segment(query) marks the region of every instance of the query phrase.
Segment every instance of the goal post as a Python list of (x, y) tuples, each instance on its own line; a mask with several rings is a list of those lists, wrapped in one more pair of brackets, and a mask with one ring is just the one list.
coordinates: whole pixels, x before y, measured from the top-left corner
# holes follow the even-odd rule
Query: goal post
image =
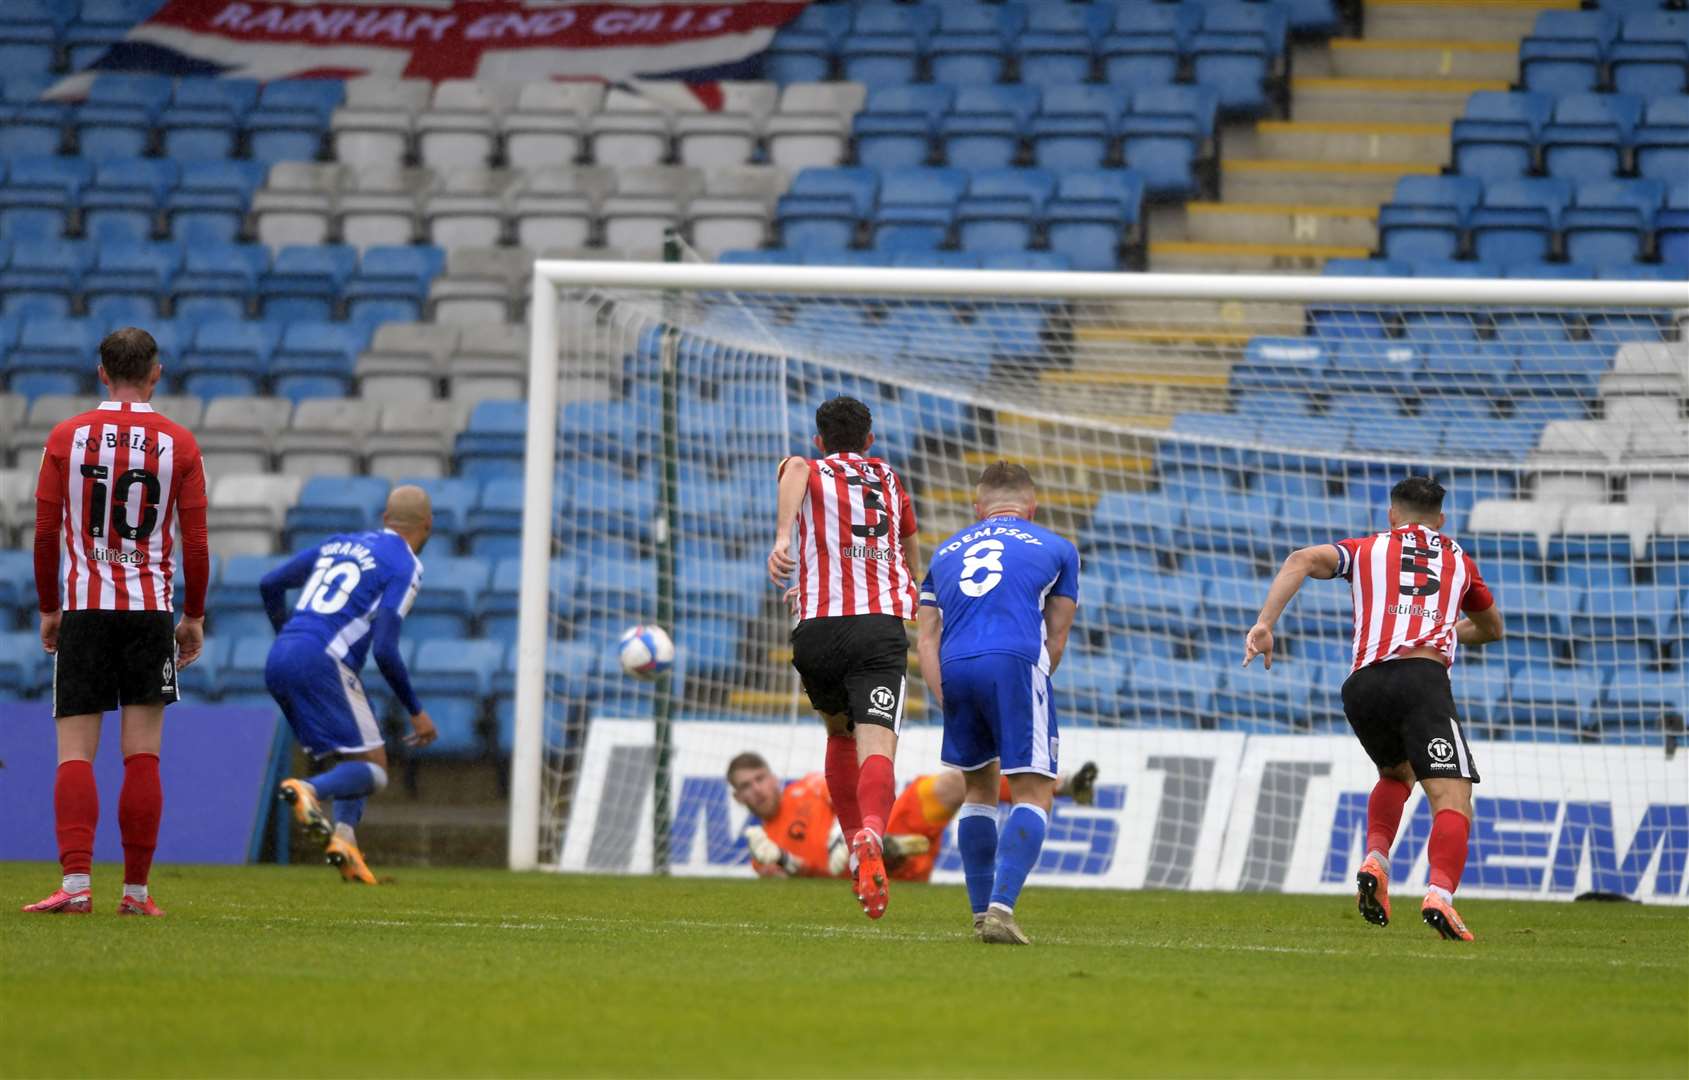
[[(758, 750), (786, 780), (820, 769), (822, 736), (789, 668), (789, 615), (761, 570), (773, 518), (775, 462), (808, 449), (814, 406), (837, 392), (860, 396), (875, 412), (876, 450), (901, 471), (915, 500), (923, 556), (971, 518), (969, 490), (982, 465), (999, 457), (1026, 463), (1040, 484), (1040, 520), (1080, 543), (1084, 566), (1074, 640), (1055, 682), (1064, 766), (1096, 759), (1105, 779), (1095, 807), (1060, 804), (1039, 875), (1056, 884), (1317, 891), (1338, 888), (1355, 860), (1369, 766), (1344, 725), (1338, 692), (1350, 659), (1348, 588), (1311, 580), (1285, 614), (1274, 672), (1238, 668), (1242, 640), (1279, 561), (1294, 547), (1378, 530), (1389, 484), (1411, 472), (1435, 474), (1449, 489), (1447, 532), (1475, 554), (1508, 620), (1505, 641), (1458, 656), (1452, 681), (1483, 777), (1469, 886), (1480, 895), (1555, 897), (1593, 890), (1684, 902), (1689, 837), (1689, 775), (1682, 744), (1689, 591), (1689, 364), (1683, 330), (1689, 285), (1679, 283), (1129, 274), (539, 261), (534, 268), (511, 764), (510, 867), (622, 872), (744, 873), (743, 810), (728, 800), (722, 770), (737, 751)], [(655, 685), (620, 674), (613, 645), (622, 627), (664, 621), (678, 648), (674, 672)], [(898, 781), (937, 769), (937, 718), (913, 669)], [(1423, 806), (1416, 795), (1394, 857), (1402, 874), (1424, 874)]]

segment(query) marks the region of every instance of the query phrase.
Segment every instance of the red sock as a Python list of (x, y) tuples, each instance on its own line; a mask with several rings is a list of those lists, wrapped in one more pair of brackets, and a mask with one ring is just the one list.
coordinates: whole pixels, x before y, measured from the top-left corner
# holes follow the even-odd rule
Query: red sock
[(848, 843), (861, 828), (861, 813), (858, 798), (860, 775), (855, 739), (848, 735), (829, 735), (826, 748), (825, 771), (830, 797), (843, 835)]
[(1369, 798), (1367, 810), (1367, 850), (1380, 852), (1388, 856), (1395, 842), (1406, 800), (1411, 796), (1411, 787), (1393, 778), (1381, 777), (1373, 789)]
[(152, 863), (162, 811), (162, 796), (158, 756), (150, 753), (139, 753), (125, 758), (125, 777), (120, 794), (118, 812), (125, 861), (124, 884), (129, 885), (146, 885)]
[(99, 814), (98, 794), (92, 763), (86, 760), (68, 760), (59, 765), (56, 772), (54, 793), (56, 828), (62, 872), (66, 874), (90, 874), (94, 838)]
[(1458, 887), (1467, 860), (1470, 823), (1466, 816), (1455, 810), (1446, 809), (1436, 812), (1428, 847), (1430, 872), (1429, 881), (1431, 885), (1445, 890), (1452, 894)]
[(862, 826), (880, 836), (884, 835), (886, 821), (889, 817), (895, 800), (895, 782), (892, 759), (883, 755), (871, 755), (861, 764), (857, 798), (861, 811)]

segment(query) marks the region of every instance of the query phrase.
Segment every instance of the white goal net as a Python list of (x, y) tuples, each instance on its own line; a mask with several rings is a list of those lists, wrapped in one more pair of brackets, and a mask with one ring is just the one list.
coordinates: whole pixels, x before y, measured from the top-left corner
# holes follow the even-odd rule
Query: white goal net
[[(1242, 642), (1281, 560), (1294, 548), (1384, 530), (1388, 488), (1407, 474), (1432, 474), (1448, 489), (1446, 530), (1473, 554), (1506, 617), (1505, 640), (1458, 655), (1451, 679), (1481, 774), (1466, 892), (1561, 898), (1594, 891), (1683, 903), (1689, 854), (1689, 761), (1682, 746), (1689, 695), (1689, 345), (1683, 340), (1689, 285), (1059, 274), (540, 262), (534, 292), (519, 665), (513, 742), (511, 866), (590, 871), (745, 874), (744, 810), (730, 801), (723, 769), (736, 752), (758, 750), (786, 780), (821, 770), (824, 736), (789, 665), (790, 618), (763, 568), (774, 529), (775, 463), (808, 450), (816, 405), (846, 393), (871, 406), (878, 454), (899, 470), (914, 497), (923, 555), (970, 520), (974, 478), (998, 458), (1026, 464), (1040, 485), (1040, 522), (1076, 540), (1083, 558), (1079, 613), (1068, 654), (1054, 678), (1063, 765), (1099, 764), (1095, 804), (1059, 803), (1036, 879), (1124, 887), (1332, 891), (1351, 888), (1374, 771), (1347, 729), (1338, 692), (1353, 660), (1348, 587), (1310, 580), (1280, 622), (1280, 655), (1271, 672), (1241, 666)], [(911, 658), (911, 690), (897, 780), (938, 770), (938, 717)], [(675, 638), (673, 672), (649, 683), (621, 673), (615, 644), (626, 627), (656, 622)], [(1398, 881), (1423, 882), (1430, 812), (1416, 793), (1393, 855)], [(944, 851), (934, 880), (959, 879), (954, 851)]]

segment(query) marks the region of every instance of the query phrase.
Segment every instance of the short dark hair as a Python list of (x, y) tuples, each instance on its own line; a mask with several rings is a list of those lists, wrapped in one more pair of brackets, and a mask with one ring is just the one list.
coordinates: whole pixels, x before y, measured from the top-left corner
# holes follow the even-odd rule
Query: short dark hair
[(1425, 476), (1411, 476), (1393, 485), (1390, 494), (1391, 502), (1405, 510), (1418, 514), (1435, 514), (1441, 511), (1446, 491), (1435, 479)]
[(872, 424), (871, 412), (863, 402), (851, 396), (838, 396), (825, 401), (815, 412), (816, 427), (826, 453), (860, 453), (865, 449)]
[(1033, 494), (1036, 490), (1036, 485), (1030, 473), (1024, 466), (1006, 461), (1000, 460), (987, 466), (980, 475), (977, 486), (984, 490)]
[(726, 779), (730, 786), (733, 784), (733, 777), (737, 772), (755, 769), (769, 769), (768, 764), (762, 756), (752, 751), (747, 751), (740, 753), (731, 759), (726, 770)]
[(111, 332), (100, 342), (99, 350), (101, 363), (111, 383), (130, 385), (143, 385), (157, 362), (158, 348), (155, 340), (147, 331), (134, 327), (124, 327)]

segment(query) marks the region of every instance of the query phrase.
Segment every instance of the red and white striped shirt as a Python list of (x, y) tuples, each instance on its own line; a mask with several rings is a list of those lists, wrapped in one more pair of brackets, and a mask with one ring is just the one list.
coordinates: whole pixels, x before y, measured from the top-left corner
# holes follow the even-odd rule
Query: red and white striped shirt
[(1404, 525), (1388, 532), (1338, 541), (1339, 576), (1350, 580), (1354, 610), (1353, 670), (1394, 658), (1416, 647), (1439, 649), (1446, 664), (1452, 664), (1457, 642), (1455, 626), (1461, 612), (1487, 611), (1494, 601), (1473, 560), (1450, 538), (1422, 525)]
[(173, 527), (181, 511), (206, 507), (207, 499), (203, 462), (196, 440), (188, 430), (155, 412), (149, 404), (110, 402), (58, 424), (51, 432), (43, 454), (36, 498), (60, 506), (59, 591), (64, 609), (172, 611)]
[[(804, 462), (809, 471), (807, 490), (797, 514), (799, 619), (885, 613), (908, 621), (916, 615), (916, 586), (905, 560), (903, 540), (918, 531), (910, 495), (894, 471), (884, 461), (852, 453), (842, 453)], [(781, 468), (794, 467), (795, 459), (789, 459)]]

